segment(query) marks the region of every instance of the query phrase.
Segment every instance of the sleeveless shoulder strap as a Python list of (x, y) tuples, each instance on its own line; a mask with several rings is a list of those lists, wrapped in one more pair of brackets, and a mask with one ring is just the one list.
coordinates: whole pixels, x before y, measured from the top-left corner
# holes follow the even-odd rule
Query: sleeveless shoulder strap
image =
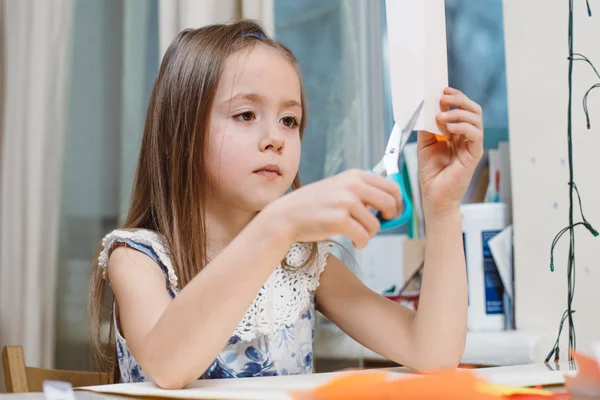
[(103, 274), (106, 279), (108, 262), (111, 252), (116, 244), (124, 243), (129, 245), (133, 244), (132, 247), (142, 251), (153, 258), (153, 256), (138, 246), (140, 245), (146, 248), (150, 248), (158, 258), (157, 262), (165, 268), (167, 273), (168, 287), (175, 296), (178, 292), (178, 279), (175, 273), (168, 250), (166, 248), (160, 235), (153, 231), (147, 230), (114, 230), (105, 236), (102, 241), (102, 249), (98, 258), (98, 266), (103, 269)]

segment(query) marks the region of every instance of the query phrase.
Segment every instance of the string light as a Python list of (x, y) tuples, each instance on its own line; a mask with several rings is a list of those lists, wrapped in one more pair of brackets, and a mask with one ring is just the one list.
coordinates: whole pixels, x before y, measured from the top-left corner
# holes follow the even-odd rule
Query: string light
[[(583, 107), (586, 118), (587, 126), (587, 130), (591, 129), (590, 118), (588, 108), (588, 97), (591, 91), (599, 87), (600, 87), (600, 83), (599, 83), (592, 86), (586, 93), (583, 99)], [(600, 80), (600, 74), (592, 62), (588, 58), (583, 55), (579, 53), (574, 53), (573, 56), (568, 58), (577, 61), (583, 61), (587, 63), (593, 70)], [(591, 10), (589, 14), (591, 17)], [(588, 8), (589, 10), (589, 3)]]
[[(600, 75), (591, 61), (582, 54), (574, 52), (574, 0), (569, 0), (569, 26), (568, 30), (569, 60), (569, 66), (568, 81), (569, 89), (568, 112), (568, 126), (567, 130), (568, 142), (569, 177), (569, 226), (561, 230), (555, 237), (552, 243), (550, 253), (550, 270), (555, 271), (554, 256), (554, 249), (561, 238), (568, 232), (570, 241), (567, 268), (568, 283), (567, 304), (567, 310), (562, 314), (556, 342), (545, 360), (546, 364), (554, 355), (554, 361), (558, 364), (560, 357), (560, 339), (565, 322), (568, 322), (569, 338), (569, 348), (568, 357), (569, 363), (573, 362), (573, 353), (576, 349), (576, 333), (573, 318), (574, 311), (572, 308), (575, 291), (575, 280), (576, 276), (575, 261), (575, 227), (584, 226), (595, 238), (599, 235), (597, 230), (588, 222), (584, 215), (580, 193), (574, 180), (572, 129), (573, 67), (574, 61), (582, 61), (590, 65), (600, 80)], [(583, 99), (583, 105), (588, 129), (591, 128), (587, 102), (590, 92), (596, 88), (600, 87), (600, 83), (592, 86), (586, 93)], [(577, 196), (582, 222), (574, 223), (574, 195)], [(586, 0), (588, 15), (592, 17), (592, 11), (588, 0)]]

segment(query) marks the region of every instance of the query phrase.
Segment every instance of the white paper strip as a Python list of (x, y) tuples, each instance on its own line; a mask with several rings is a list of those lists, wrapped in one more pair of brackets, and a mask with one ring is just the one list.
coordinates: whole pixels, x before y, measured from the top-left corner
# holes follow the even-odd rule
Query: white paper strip
[(391, 89), (394, 120), (402, 125), (408, 121), (421, 102), (425, 101), (423, 112), (414, 130), (424, 130), (437, 134), (441, 134), (434, 118), (440, 110), (439, 103), (444, 88), (448, 86), (448, 78), (445, 0), (386, 0), (386, 13), (388, 37)]
[[(359, 373), (368, 373), (373, 372), (368, 370), (354, 371), (301, 375), (266, 377), (223, 379), (209, 379), (195, 381), (186, 388), (181, 390), (172, 390), (160, 389), (152, 382), (119, 384), (85, 387), (76, 389), (100, 393), (148, 398), (154, 397), (178, 399), (244, 400), (293, 400), (291, 391), (310, 391), (328, 383), (334, 378)], [(402, 379), (414, 375), (405, 369), (398, 369), (397, 372), (388, 371), (389, 379)]]
[[(181, 390), (169, 390), (161, 389), (149, 382), (84, 387), (75, 389), (81, 391), (89, 391), (98, 393), (149, 398), (155, 397), (177, 399), (272, 400), (293, 400), (290, 391), (308, 391), (327, 383), (333, 378), (353, 374), (374, 372), (371, 370), (364, 370), (335, 373), (253, 378), (203, 380), (192, 383), (188, 388)], [(530, 386), (563, 384), (565, 375), (573, 375), (574, 371), (568, 371), (568, 367), (560, 371), (553, 371), (543, 364), (532, 364), (505, 367), (476, 369), (470, 371), (483, 380), (497, 384), (516, 386)], [(404, 368), (392, 368), (386, 370), (390, 380), (414, 377), (413, 373)]]

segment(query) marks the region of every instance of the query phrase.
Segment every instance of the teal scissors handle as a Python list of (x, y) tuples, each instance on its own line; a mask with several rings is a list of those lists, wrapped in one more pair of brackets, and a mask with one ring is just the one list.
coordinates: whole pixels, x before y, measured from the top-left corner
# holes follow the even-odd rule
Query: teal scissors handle
[(407, 223), (412, 218), (413, 212), (413, 205), (406, 191), (401, 171), (394, 174), (387, 177), (395, 182), (399, 185), (403, 201), (404, 209), (402, 214), (398, 218), (391, 220), (386, 220), (383, 216), (379, 210), (376, 214), (376, 216), (379, 221), (381, 226), (380, 229), (381, 231), (385, 231), (397, 228)]
[(381, 224), (381, 231), (393, 229), (401, 226), (405, 224), (412, 218), (413, 212), (413, 205), (406, 190), (401, 170), (398, 164), (399, 158), (413, 131), (419, 116), (423, 108), (424, 102), (422, 101), (404, 128), (400, 130), (398, 125), (394, 125), (383, 157), (379, 163), (374, 167), (372, 172), (379, 174), (386, 173), (388, 179), (391, 179), (399, 185), (404, 204), (404, 209), (402, 215), (395, 219), (389, 220), (384, 219), (379, 211), (376, 215)]

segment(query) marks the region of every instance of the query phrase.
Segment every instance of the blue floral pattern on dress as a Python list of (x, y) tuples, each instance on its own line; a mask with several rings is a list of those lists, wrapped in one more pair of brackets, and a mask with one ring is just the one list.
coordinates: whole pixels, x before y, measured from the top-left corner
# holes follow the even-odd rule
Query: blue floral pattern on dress
[[(274, 335), (259, 335), (251, 341), (243, 341), (237, 336), (232, 336), (225, 347), (219, 354), (200, 379), (214, 379), (303, 374), (313, 373), (313, 344), (315, 328), (315, 299), (312, 291), (312, 301), (309, 305), (301, 314), (297, 322), (291, 326), (284, 326)], [(126, 341), (122, 336), (118, 324), (117, 313), (114, 311), (117, 355), (121, 376), (121, 381), (125, 383), (150, 381), (138, 364), (128, 348)], [(142, 250), (149, 255), (160, 265), (160, 260), (149, 247), (141, 249), (142, 245), (135, 243), (135, 248)]]

